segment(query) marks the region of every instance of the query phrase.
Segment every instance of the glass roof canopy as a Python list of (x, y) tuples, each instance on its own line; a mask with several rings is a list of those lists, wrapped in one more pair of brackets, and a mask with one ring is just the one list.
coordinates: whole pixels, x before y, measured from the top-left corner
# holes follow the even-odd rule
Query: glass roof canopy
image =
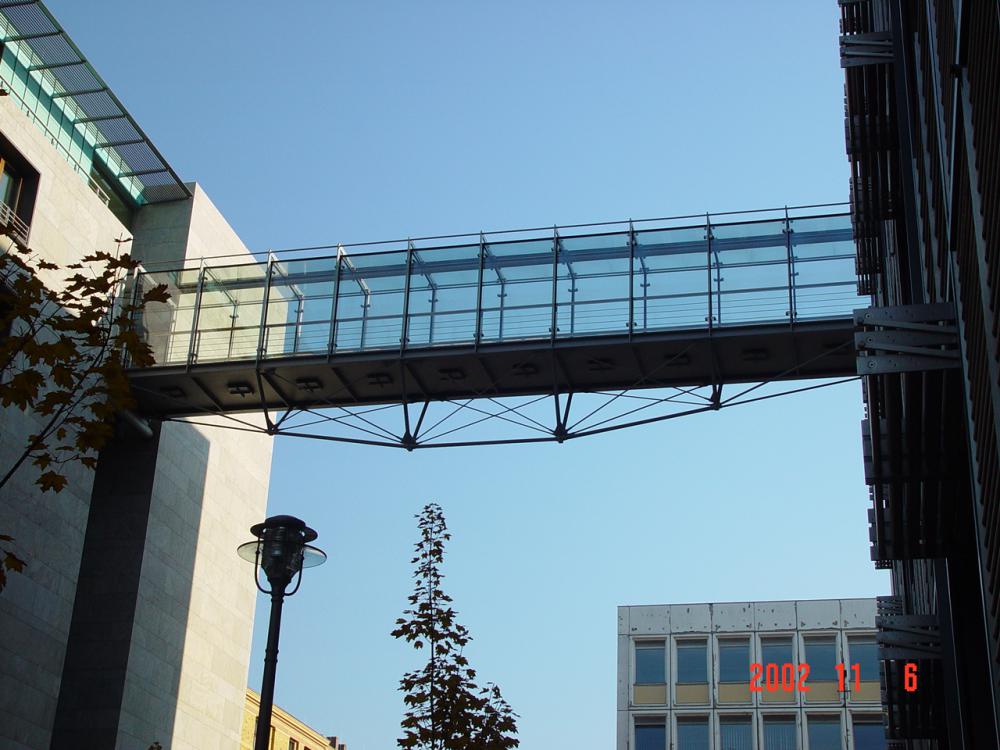
[(56, 116), (58, 133), (48, 133), (58, 140), (60, 136), (68, 137), (67, 154), (72, 146), (92, 154), (92, 160), (101, 162), (109, 178), (117, 182), (122, 193), (138, 205), (182, 199), (190, 196), (189, 190), (43, 3), (38, 0), (1, 0), (0, 5), (0, 42), (14, 54), (13, 76), (31, 99), (37, 120), (39, 111), (49, 121)]

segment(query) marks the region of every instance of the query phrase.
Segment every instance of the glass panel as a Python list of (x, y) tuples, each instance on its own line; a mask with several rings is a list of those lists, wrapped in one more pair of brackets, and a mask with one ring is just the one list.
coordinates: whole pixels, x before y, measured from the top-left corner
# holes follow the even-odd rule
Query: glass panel
[(765, 667), (769, 664), (775, 664), (779, 666), (786, 663), (794, 663), (793, 656), (792, 640), (790, 636), (787, 638), (780, 638), (766, 639), (762, 640), (762, 653), (761, 660)]
[(636, 750), (665, 750), (666, 746), (666, 736), (665, 725), (662, 724), (658, 725), (637, 725), (635, 728)]
[(789, 717), (763, 717), (763, 735), (764, 745), (763, 750), (797, 750), (797, 737), (794, 719)]
[(835, 716), (809, 716), (807, 720), (807, 726), (809, 745), (809, 750), (842, 750), (840, 718)]
[(416, 347), (474, 341), (476, 329), (476, 308), (478, 293), (480, 247), (475, 245), (414, 250), (410, 281), (407, 332), (407, 347)]
[(677, 683), (707, 683), (707, 657), (705, 641), (683, 641), (677, 643)]
[(755, 223), (712, 226), (713, 291), (717, 293), (713, 300), (713, 314), (718, 325), (735, 325), (760, 322), (779, 322), (787, 320), (789, 308), (787, 251), (784, 220)]
[(886, 746), (885, 732), (881, 721), (877, 719), (857, 719), (853, 719), (854, 750), (884, 750)]
[(557, 290), (558, 311), (557, 324), (557, 335), (561, 337), (599, 333), (624, 333), (628, 331), (629, 250), (627, 233), (560, 238)]
[(753, 750), (752, 726), (750, 717), (720, 717), (720, 750)]
[(850, 316), (853, 309), (870, 306), (870, 297), (857, 295), (856, 253), (849, 215), (791, 220), (796, 319)]
[(326, 353), (330, 342), (330, 326), (333, 313), (336, 258), (329, 257), (273, 263), (266, 322), (265, 356), (272, 357), (301, 353)]
[(340, 280), (337, 296), (336, 350), (365, 350), (398, 348), (401, 344), (403, 304), (406, 270), (406, 251), (341, 257)]
[[(849, 638), (849, 657), (851, 665), (860, 664), (860, 680), (865, 681), (880, 681), (878, 646), (873, 638)], [(854, 675), (851, 673), (852, 680)]]
[(138, 333), (151, 346), (156, 364), (185, 363), (188, 357), (197, 291), (199, 271), (195, 269), (186, 271), (167, 271), (140, 274), (138, 281), (140, 295), (160, 284), (166, 285), (170, 298), (165, 302), (151, 302), (146, 305), (137, 324)]
[(195, 357), (197, 362), (220, 361), (230, 359), (252, 359), (256, 357), (264, 289), (266, 278), (266, 264), (245, 264), (232, 266), (221, 266), (204, 269), (204, 282), (200, 306), (197, 316), (197, 333)]
[(635, 331), (671, 328), (700, 328), (706, 326), (708, 305), (707, 245), (704, 227), (664, 230), (637, 231), (633, 279)]
[(709, 750), (709, 730), (707, 718), (679, 718), (677, 724), (677, 737), (676, 750)]
[(838, 677), (835, 666), (839, 662), (837, 658), (835, 637), (814, 637), (805, 639), (805, 661), (809, 666), (808, 680), (823, 681), (836, 681)]
[(552, 305), (553, 242), (549, 240), (531, 240), (533, 241), (493, 243), (488, 246), (488, 254), (484, 260), (482, 340), (488, 342), (546, 337), (551, 335)]
[(719, 647), (720, 683), (744, 683), (749, 682), (749, 640), (720, 640)]
[(636, 684), (660, 684), (665, 683), (665, 651), (663, 642), (657, 643), (637, 643), (635, 652), (636, 660), (636, 675), (635, 680)]

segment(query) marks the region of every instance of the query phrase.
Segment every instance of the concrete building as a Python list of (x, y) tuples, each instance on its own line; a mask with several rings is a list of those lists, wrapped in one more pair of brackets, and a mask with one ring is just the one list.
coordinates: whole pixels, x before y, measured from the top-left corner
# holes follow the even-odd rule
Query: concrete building
[[(250, 525), (264, 517), (272, 444), (266, 437), (177, 423), (151, 424), (152, 438), (123, 434), (102, 452), (97, 470), (70, 468), (68, 487), (59, 495), (38, 493), (33, 469), (24, 466), (0, 494), (0, 530), (15, 537), (16, 552), (29, 563), (23, 574), (12, 575), (0, 599), (0, 742), (5, 750), (42, 750), (68, 747), (146, 750), (154, 740), (173, 750), (238, 747), (244, 706), (255, 592), (250, 569), (234, 552)], [(44, 259), (66, 265), (95, 250), (114, 250), (117, 240), (129, 240), (133, 254), (147, 263), (176, 262), (201, 255), (249, 252), (200, 187), (182, 182), (41, 2), (0, 5), (0, 156), (2, 167), (0, 219)], [(0, 411), (0, 463), (6, 468), (38, 426), (34, 417), (12, 409)], [(12, 242), (4, 236), (0, 251), (9, 251)]]
[(624, 606), (618, 608), (617, 749), (624, 750), (876, 750), (885, 748), (875, 621), (877, 600), (871, 599), (819, 600)]
[[(272, 715), (269, 750), (347, 750), (347, 745), (334, 736), (324, 735), (298, 719), (283, 709), (274, 705)], [(257, 718), (260, 706), (260, 695), (249, 687), (246, 692), (246, 700), (241, 737), (240, 750), (252, 750)]]

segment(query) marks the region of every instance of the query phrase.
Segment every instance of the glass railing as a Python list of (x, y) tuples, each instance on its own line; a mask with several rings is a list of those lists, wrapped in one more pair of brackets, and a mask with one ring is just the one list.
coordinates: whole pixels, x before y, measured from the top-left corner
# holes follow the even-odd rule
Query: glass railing
[(697, 225), (658, 227), (635, 223), (610, 231), (550, 230), (546, 236), (481, 236), (475, 242), (424, 247), (415, 242), (397, 250), (353, 253), (340, 249), (337, 255), (145, 272), (138, 277), (140, 289), (164, 282), (171, 296), (169, 302), (148, 304), (139, 328), (153, 349), (158, 365), (493, 344), (603, 336), (636, 336), (653, 332), (777, 324), (850, 317), (853, 309), (869, 305), (869, 298), (858, 294), (850, 217), (845, 213), (735, 222), (704, 221)]

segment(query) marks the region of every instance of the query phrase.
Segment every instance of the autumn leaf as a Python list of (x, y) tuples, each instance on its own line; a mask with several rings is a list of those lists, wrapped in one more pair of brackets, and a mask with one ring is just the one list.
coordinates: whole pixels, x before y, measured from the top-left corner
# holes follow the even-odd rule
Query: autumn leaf
[(4, 559), (4, 566), (8, 569), (19, 573), (23, 572), (26, 563), (12, 553), (6, 552)]
[(66, 477), (54, 471), (48, 471), (41, 475), (36, 481), (43, 491), (52, 491), (58, 493), (67, 485), (67, 481)]

